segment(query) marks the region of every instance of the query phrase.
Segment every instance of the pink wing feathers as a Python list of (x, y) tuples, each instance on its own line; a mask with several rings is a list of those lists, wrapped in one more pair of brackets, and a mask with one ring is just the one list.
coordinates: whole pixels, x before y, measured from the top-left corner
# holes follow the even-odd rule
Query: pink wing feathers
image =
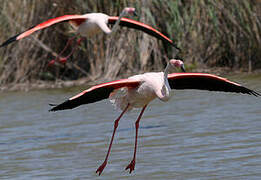
[[(66, 21), (70, 21), (70, 23), (74, 26), (78, 26), (87, 19), (85, 15), (65, 15), (63, 16), (58, 17), (51, 19), (50, 19), (31, 28), (10, 38), (0, 45), (0, 47), (1, 47), (5, 46), (15, 41), (19, 40), (28, 36), (37, 31), (48, 27), (55, 24)], [(119, 25), (121, 26), (125, 26), (131, 28), (140, 30), (150, 35), (162, 40), (162, 41), (175, 47), (175, 48), (179, 49), (175, 44), (174, 42), (157, 30), (148, 25), (145, 24), (131, 19), (126, 18), (122, 18)], [(109, 19), (108, 23), (111, 24), (115, 24), (119, 17), (115, 16), (116, 17), (109, 17)]]
[(116, 89), (118, 89), (124, 87), (134, 88), (138, 86), (140, 83), (139, 81), (127, 79), (120, 79), (122, 80), (118, 80), (100, 84), (98, 85), (96, 85), (88, 89), (83, 91), (75, 96), (72, 97), (66, 101), (52, 108), (50, 111), (54, 111), (67, 109), (71, 109), (81, 105), (84, 104), (94, 103), (95, 102), (100, 101), (109, 97), (112, 92)]
[(168, 75), (169, 84), (172, 89), (197, 89), (201, 90), (218, 91), (231, 92), (247, 94), (258, 96), (260, 96), (260, 94), (237, 83), (233, 82), (221, 77), (215, 75), (203, 73), (173, 73)]
[[(141, 22), (126, 18), (122, 18), (119, 24), (121, 26), (125, 26), (131, 28), (140, 30), (144, 32), (161, 40), (164, 42), (173, 46), (177, 49), (180, 50), (173, 41), (157, 30), (146, 24), (142, 23)], [(114, 16), (110, 16), (108, 22), (110, 24), (115, 24), (119, 17)]]
[[(82, 15), (66, 15), (58, 17), (51, 19), (50, 19), (31, 28), (10, 38), (0, 45), (0, 47), (2, 47), (7, 45), (17, 40), (19, 40), (23, 38), (28, 36), (37, 31), (48, 27), (55, 24), (66, 21), (70, 21), (73, 20), (74, 25), (76, 24), (77, 25), (81, 22), (83, 22), (86, 18), (86, 16)], [(75, 23), (74, 22), (75, 20)]]

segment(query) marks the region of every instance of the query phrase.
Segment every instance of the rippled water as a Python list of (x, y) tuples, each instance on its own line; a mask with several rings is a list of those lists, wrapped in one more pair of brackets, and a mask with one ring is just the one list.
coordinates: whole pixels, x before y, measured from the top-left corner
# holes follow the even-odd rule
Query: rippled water
[[(227, 93), (217, 93), (191, 90), (181, 91), (174, 91), (172, 99), (166, 103), (157, 100), (153, 101), (146, 110), (142, 119), (138, 146), (136, 166), (135, 171), (131, 174), (124, 170), (132, 158), (133, 152), (135, 132), (134, 123), (140, 110), (135, 110), (127, 114), (121, 119), (108, 163), (101, 177), (97, 176), (95, 172), (104, 159), (113, 128), (113, 122), (120, 112), (115, 110), (107, 100), (93, 104), (82, 106), (74, 110), (63, 111), (52, 113), (48, 112), (48, 103), (58, 103), (79, 92), (85, 88), (76, 89), (35, 91), (27, 92), (18, 92), (0, 93), (0, 179), (261, 179), (261, 97), (257, 98), (253, 96)], [(248, 86), (261, 91), (261, 77), (239, 78), (231, 77)]]

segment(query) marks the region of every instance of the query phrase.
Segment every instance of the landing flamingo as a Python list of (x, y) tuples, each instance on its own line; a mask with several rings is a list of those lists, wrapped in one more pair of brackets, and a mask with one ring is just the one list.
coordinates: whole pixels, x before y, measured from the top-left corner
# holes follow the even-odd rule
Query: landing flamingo
[(170, 98), (170, 89), (194, 89), (214, 91), (234, 92), (252, 95), (256, 96), (260, 96), (260, 94), (241, 85), (221, 77), (210, 74), (202, 73), (176, 73), (168, 74), (169, 67), (180, 67), (184, 72), (184, 63), (180, 60), (171, 59), (163, 72), (153, 72), (132, 76), (127, 79), (123, 79), (105, 83), (94, 86), (84, 91), (64, 102), (50, 109), (50, 111), (55, 111), (75, 108), (83, 104), (93, 103), (108, 98), (119, 108), (123, 111), (114, 123), (114, 128), (107, 154), (103, 163), (95, 172), (101, 174), (107, 163), (115, 133), (118, 126), (119, 121), (125, 112), (130, 110), (133, 108), (142, 108), (142, 109), (135, 123), (136, 132), (133, 158), (125, 170), (129, 169), (130, 174), (134, 170), (135, 166), (138, 133), (139, 123), (142, 115), (149, 102), (156, 98), (158, 98), (163, 101), (168, 101)]
[[(179, 50), (179, 49), (174, 43), (174, 42), (157, 30), (148, 25), (142, 23), (128, 18), (123, 18), (123, 16), (130, 15), (135, 15), (135, 8), (129, 7), (124, 8), (119, 17), (115, 16), (109, 16), (105, 14), (101, 13), (90, 13), (82, 15), (66, 15), (50, 19), (31, 28), (10, 38), (1, 44), (0, 48), (9, 44), (13, 42), (24, 38), (39, 30), (43, 29), (55, 24), (62, 22), (69, 21), (69, 22), (75, 30), (77, 35), (84, 37), (90, 38), (95, 35), (102, 32), (102, 31), (107, 34), (110, 34), (116, 31), (118, 26), (125, 26), (131, 28), (140, 30), (163, 41), (165, 43), (169, 44), (173, 46)], [(64, 52), (74, 39), (76, 36), (72, 37), (74, 38), (69, 39), (64, 48), (59, 54), (56, 59), (51, 61), (50, 64), (53, 64), (58, 58), (61, 63), (65, 63), (67, 59), (71, 56), (75, 49), (75, 46), (71, 53), (67, 56), (63, 58), (60, 58), (61, 54)], [(111, 30), (108, 26), (108, 24), (115, 24)], [(82, 38), (77, 41), (77, 46), (81, 42)]]

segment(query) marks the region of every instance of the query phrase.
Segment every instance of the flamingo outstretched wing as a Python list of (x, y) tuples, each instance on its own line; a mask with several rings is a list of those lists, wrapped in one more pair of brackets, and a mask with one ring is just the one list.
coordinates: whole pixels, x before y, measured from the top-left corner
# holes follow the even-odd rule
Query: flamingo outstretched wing
[(96, 102), (108, 98), (113, 90), (118, 89), (123, 87), (127, 87), (132, 88), (137, 87), (140, 83), (139, 81), (127, 79), (120, 79), (122, 80), (118, 80), (100, 84), (98, 85), (96, 85), (88, 89), (83, 91), (75, 96), (74, 96), (62, 103), (54, 107), (49, 111), (55, 111), (59, 110), (72, 109), (83, 104), (87, 104)]
[[(157, 30), (146, 24), (142, 23), (141, 22), (126, 18), (122, 18), (119, 24), (121, 26), (126, 26), (126, 27), (135, 29), (140, 30), (163, 41), (164, 42), (173, 46), (177, 49), (180, 50), (173, 41)], [(108, 22), (108, 24), (115, 24), (119, 17), (114, 16), (110, 16)]]
[(168, 75), (169, 84), (172, 89), (197, 89), (201, 90), (218, 91), (231, 92), (247, 94), (256, 96), (260, 96), (261, 94), (257, 92), (247, 88), (237, 83), (233, 82), (221, 77), (215, 75), (204, 73), (173, 73)]
[(28, 36), (37, 31), (48, 27), (55, 24), (66, 21), (73, 20), (77, 21), (85, 20), (86, 18), (86, 16), (82, 15), (65, 15), (63, 16), (62, 16), (50, 19), (31, 28), (10, 38), (0, 45), (0, 47), (6, 46), (7, 45), (17, 40), (19, 40), (23, 38)]

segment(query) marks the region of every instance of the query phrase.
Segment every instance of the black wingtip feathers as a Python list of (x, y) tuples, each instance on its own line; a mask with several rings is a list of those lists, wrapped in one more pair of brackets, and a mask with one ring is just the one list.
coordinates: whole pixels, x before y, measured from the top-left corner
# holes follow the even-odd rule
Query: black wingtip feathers
[(70, 100), (66, 100), (66, 101), (62, 103), (57, 105), (55, 104), (48, 104), (51, 106), (55, 106), (48, 111), (56, 111), (70, 109), (75, 108), (77, 105), (71, 101)]
[(261, 94), (255, 91), (252, 91), (249, 93), (257, 97), (260, 96), (261, 96)]
[(21, 34), (18, 34), (10, 38), (0, 45), (0, 48), (6, 46), (11, 43), (17, 40), (17, 37)]

